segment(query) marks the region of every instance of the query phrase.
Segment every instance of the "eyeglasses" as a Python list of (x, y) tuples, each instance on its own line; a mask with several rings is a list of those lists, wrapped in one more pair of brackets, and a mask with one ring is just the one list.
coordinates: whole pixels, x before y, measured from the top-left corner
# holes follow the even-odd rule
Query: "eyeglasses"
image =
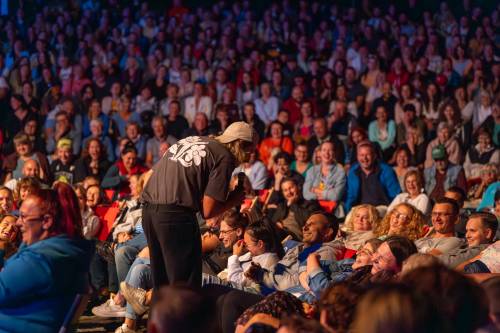
[(395, 218), (403, 222), (405, 222), (409, 220), (409, 216), (405, 214), (403, 214), (397, 211), (395, 211), (394, 214)]
[(220, 230), (219, 233), (220, 236), (224, 236), (227, 235), (236, 230), (236, 228), (232, 228), (234, 229), (222, 230)]
[(19, 220), (24, 223), (27, 222), (31, 222), (40, 221), (45, 219), (45, 215), (41, 215), (35, 216), (37, 215), (30, 217), (29, 215), (25, 215), (21, 213), (19, 216)]

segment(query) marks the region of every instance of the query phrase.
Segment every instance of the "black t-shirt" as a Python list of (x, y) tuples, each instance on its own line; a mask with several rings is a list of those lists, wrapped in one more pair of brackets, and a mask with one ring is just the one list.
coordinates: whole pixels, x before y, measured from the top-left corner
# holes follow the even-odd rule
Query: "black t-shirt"
[(153, 166), (153, 173), (142, 194), (142, 201), (157, 204), (170, 204), (185, 207), (197, 212), (202, 210), (202, 199), (205, 194), (220, 202), (226, 201), (232, 172), (236, 166), (236, 162), (232, 153), (216, 140), (208, 137), (191, 136), (179, 141), (168, 149), (167, 153)]

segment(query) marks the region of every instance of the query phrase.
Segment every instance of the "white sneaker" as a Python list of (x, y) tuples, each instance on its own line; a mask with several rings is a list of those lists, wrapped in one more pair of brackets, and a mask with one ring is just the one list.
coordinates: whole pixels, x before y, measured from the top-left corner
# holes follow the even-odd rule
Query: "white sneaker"
[(124, 323), (125, 324), (123, 324), (115, 330), (115, 333), (136, 333), (136, 331), (131, 329)]
[(114, 295), (112, 293), (109, 300), (108, 300), (104, 303), (98, 306), (92, 308), (92, 313), (97, 316), (100, 317), (125, 317), (126, 309), (124, 306), (117, 305), (113, 300)]
[(131, 286), (123, 280), (120, 284), (120, 289), (121, 295), (123, 295), (127, 302), (133, 309), (135, 313), (139, 316), (143, 315), (146, 311), (150, 310), (148, 306), (144, 305), (146, 297), (146, 290), (139, 288), (135, 288)]

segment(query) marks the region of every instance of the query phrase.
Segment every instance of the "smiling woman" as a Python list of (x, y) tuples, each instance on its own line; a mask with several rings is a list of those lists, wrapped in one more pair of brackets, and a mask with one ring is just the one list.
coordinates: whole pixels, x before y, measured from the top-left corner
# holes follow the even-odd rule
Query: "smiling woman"
[[(0, 331), (17, 332), (54, 332), (59, 328), (69, 307), (77, 293), (84, 293), (87, 289), (87, 278), (89, 262), (91, 255), (91, 243), (81, 238), (81, 217), (76, 196), (71, 187), (63, 183), (57, 183), (52, 190), (44, 190), (27, 196), (20, 208), (20, 214), (16, 224), (22, 235), (22, 243), (18, 252), (6, 261), (3, 269), (0, 273)], [(1, 235), (8, 234), (4, 228)], [(4, 251), (0, 250), (0, 256), (4, 256)]]

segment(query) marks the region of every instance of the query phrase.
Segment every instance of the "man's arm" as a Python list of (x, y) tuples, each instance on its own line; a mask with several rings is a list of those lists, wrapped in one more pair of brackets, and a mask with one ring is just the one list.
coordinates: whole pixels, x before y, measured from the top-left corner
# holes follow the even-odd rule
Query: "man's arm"
[(223, 213), (227, 210), (232, 208), (242, 203), (245, 197), (244, 189), (236, 190), (230, 192), (226, 202), (221, 202), (216, 200), (208, 195), (204, 195), (202, 204), (203, 208), (203, 215), (204, 219), (213, 218)]

